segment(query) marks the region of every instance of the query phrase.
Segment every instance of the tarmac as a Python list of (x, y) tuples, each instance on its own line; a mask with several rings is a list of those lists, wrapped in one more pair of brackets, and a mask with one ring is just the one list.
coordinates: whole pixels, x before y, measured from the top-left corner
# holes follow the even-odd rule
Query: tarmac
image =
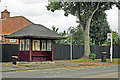
[(112, 65), (114, 64), (109, 64), (104, 62), (100, 63), (102, 62), (98, 63), (77, 63), (62, 61), (47, 61), (43, 62), (17, 62), (17, 64), (15, 65), (12, 64), (12, 62), (7, 62), (1, 63), (2, 65), (2, 70), (1, 68), (0, 72), (8, 72), (17, 71), (15, 72), (23, 71), (38, 70), (53, 69), (69, 68), (72, 67), (82, 67), (95, 66), (108, 65)]

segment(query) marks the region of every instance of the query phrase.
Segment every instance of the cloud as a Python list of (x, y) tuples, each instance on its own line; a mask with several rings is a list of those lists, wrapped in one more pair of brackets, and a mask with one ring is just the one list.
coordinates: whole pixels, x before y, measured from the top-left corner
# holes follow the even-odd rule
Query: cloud
[(20, 0), (22, 3), (27, 4), (34, 4), (41, 3), (45, 3), (49, 1), (47, 0)]
[(106, 12), (107, 16), (107, 20), (109, 24), (111, 29), (118, 32), (118, 7), (117, 9), (114, 5), (111, 10), (107, 10)]
[[(66, 30), (71, 26), (77, 26), (76, 19), (77, 18), (71, 15), (67, 17), (64, 16), (64, 12), (62, 11), (55, 11), (54, 13), (50, 11), (47, 10), (46, 5), (49, 3), (47, 2), (42, 2), (42, 3), (37, 0), (5, 0), (1, 3), (5, 3), (1, 5), (3, 6), (3, 8), (2, 10), (6, 9), (4, 7), (5, 6), (7, 5), (8, 6), (8, 10), (11, 12), (11, 16), (22, 16), (20, 15), (24, 16), (31, 21), (37, 24), (41, 24), (49, 28), (51, 28), (54, 24), (54, 26), (59, 28), (59, 32), (64, 31), (62, 30)], [(6, 3), (3, 2), (5, 1)]]
[[(37, 24), (41, 24), (47, 26), (45, 27), (51, 28), (54, 24), (54, 26), (59, 28), (60, 32), (64, 30), (68, 30), (67, 29), (72, 26), (77, 26), (78, 24), (76, 22), (76, 17), (75, 17), (71, 15), (70, 15), (67, 17), (64, 16), (64, 11), (55, 11), (54, 13), (50, 11), (47, 10), (46, 5), (48, 4), (47, 0), (2, 0), (2, 3), (1, 1), (0, 6), (2, 6), (2, 8), (0, 8), (0, 11), (2, 11), (6, 8), (4, 7), (7, 6), (8, 11), (11, 12), (11, 16), (24, 16), (31, 21)], [(108, 16), (107, 15), (107, 19), (109, 22), (110, 26), (112, 29), (113, 30), (117, 31), (118, 29), (118, 22), (117, 24), (118, 20), (117, 22), (118, 16), (117, 10), (114, 6), (112, 10), (110, 10), (106, 11), (106, 12)]]

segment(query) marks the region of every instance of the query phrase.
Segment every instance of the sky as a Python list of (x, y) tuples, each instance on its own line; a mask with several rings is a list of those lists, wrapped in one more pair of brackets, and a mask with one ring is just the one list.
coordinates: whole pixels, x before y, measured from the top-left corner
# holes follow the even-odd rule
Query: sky
[[(13, 16), (23, 16), (36, 24), (41, 24), (51, 29), (51, 28), (54, 24), (55, 27), (59, 28), (59, 32), (62, 32), (63, 30), (67, 30), (68, 28), (72, 26), (73, 27), (77, 26), (78, 24), (76, 22), (76, 17), (71, 15), (70, 15), (67, 17), (64, 16), (64, 11), (58, 11), (58, 10), (53, 13), (53, 12), (47, 10), (46, 5), (47, 7), (48, 3), (47, 0), (42, 1), (44, 0), (1, 0), (0, 7), (0, 11), (4, 11), (2, 10), (6, 9), (5, 5), (6, 7), (7, 5), (7, 9), (10, 13), (11, 18)], [(107, 15), (107, 19), (111, 29), (114, 31), (117, 31), (118, 33), (118, 10), (114, 5), (113, 9), (106, 11)]]

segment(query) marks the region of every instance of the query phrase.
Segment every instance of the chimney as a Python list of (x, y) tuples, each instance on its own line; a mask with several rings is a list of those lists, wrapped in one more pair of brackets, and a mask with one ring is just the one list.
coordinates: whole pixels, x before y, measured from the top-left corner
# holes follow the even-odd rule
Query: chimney
[(1, 12), (1, 19), (6, 19), (4, 18), (10, 17), (10, 12), (6, 11), (8, 10), (6, 8), (5, 10)]

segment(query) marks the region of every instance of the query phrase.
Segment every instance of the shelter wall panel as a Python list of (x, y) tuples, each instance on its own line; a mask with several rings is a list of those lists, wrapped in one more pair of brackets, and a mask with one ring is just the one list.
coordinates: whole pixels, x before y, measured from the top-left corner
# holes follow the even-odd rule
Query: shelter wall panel
[(47, 51), (32, 51), (32, 56), (47, 56)]
[(52, 51), (48, 51), (47, 53), (48, 57), (47, 55), (47, 60), (52, 60)]
[(29, 51), (20, 51), (19, 54), (19, 61), (29, 61), (30, 59), (29, 55), (30, 57)]
[(42, 57), (34, 56), (33, 58), (32, 56), (32, 61), (47, 61), (47, 57)]

